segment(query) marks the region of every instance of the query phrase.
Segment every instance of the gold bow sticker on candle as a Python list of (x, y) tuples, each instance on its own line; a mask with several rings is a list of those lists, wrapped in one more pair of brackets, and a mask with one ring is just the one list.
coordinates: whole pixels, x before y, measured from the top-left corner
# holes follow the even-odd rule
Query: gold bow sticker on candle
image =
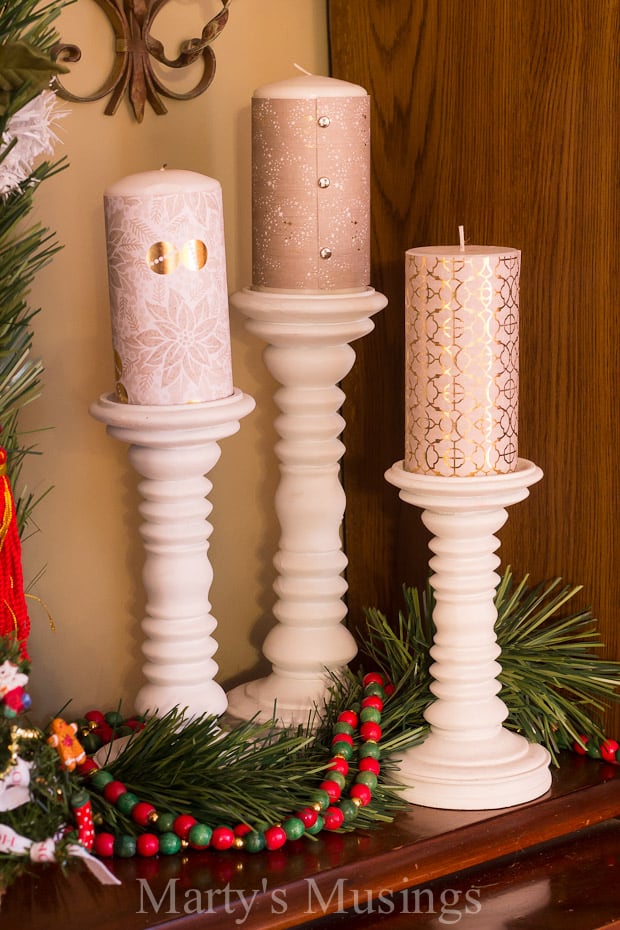
[(165, 241), (159, 241), (151, 245), (147, 251), (146, 262), (152, 272), (162, 275), (172, 274), (181, 264), (190, 271), (199, 271), (206, 265), (208, 257), (208, 250), (206, 244), (197, 238), (186, 242), (179, 251), (175, 244)]

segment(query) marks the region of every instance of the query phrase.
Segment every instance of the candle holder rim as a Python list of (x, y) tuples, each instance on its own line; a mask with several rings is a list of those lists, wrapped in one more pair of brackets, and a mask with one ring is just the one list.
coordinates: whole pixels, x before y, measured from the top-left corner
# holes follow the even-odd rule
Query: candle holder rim
[(405, 490), (450, 493), (460, 494), (464, 493), (480, 493), (510, 490), (531, 485), (542, 479), (543, 475), (542, 469), (534, 463), (524, 458), (519, 458), (516, 469), (511, 472), (471, 476), (444, 476), (411, 472), (405, 469), (403, 459), (395, 463), (385, 472), (384, 477), (388, 482)]
[(115, 426), (135, 426), (138, 420), (143, 427), (159, 428), (163, 425), (169, 426), (171, 421), (180, 428), (213, 424), (240, 417), (250, 413), (255, 407), (255, 399), (234, 386), (232, 394), (225, 397), (203, 402), (165, 405), (141, 405), (124, 403), (118, 400), (114, 394), (110, 392), (100, 395), (99, 400), (90, 405), (89, 412), (96, 419)]

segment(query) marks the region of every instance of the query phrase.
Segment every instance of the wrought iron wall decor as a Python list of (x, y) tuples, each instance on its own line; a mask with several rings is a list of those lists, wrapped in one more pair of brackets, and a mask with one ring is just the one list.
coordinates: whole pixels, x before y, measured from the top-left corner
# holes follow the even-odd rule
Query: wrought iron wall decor
[[(97, 91), (87, 96), (79, 96), (67, 90), (60, 81), (56, 80), (58, 94), (64, 99), (75, 102), (91, 102), (111, 95), (105, 109), (105, 115), (113, 115), (127, 91), (136, 120), (142, 122), (146, 100), (159, 116), (168, 112), (161, 97), (178, 100), (188, 100), (197, 97), (208, 88), (214, 77), (216, 64), (211, 45), (223, 30), (228, 20), (230, 0), (221, 0), (222, 8), (204, 27), (200, 38), (194, 38), (182, 41), (177, 59), (167, 59), (162, 43), (149, 34), (154, 21), (168, 0), (94, 0), (110, 21), (114, 34), (114, 64), (106, 80)], [(154, 70), (154, 62), (175, 69), (183, 69), (195, 63), (202, 59), (202, 73), (197, 83), (188, 91), (179, 93), (166, 86)], [(74, 63), (80, 60), (82, 54), (78, 45), (59, 43), (53, 49), (54, 58), (64, 63)]]

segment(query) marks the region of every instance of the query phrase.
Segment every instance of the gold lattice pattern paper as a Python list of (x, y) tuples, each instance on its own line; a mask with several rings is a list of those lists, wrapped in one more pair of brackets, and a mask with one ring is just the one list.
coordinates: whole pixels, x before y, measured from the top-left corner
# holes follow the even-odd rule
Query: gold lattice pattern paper
[(434, 475), (468, 477), (515, 471), (518, 457), (518, 351), (520, 251), (512, 249), (468, 246), (464, 250), (429, 248), (410, 249), (406, 255), (406, 412), (405, 468), (411, 472)]

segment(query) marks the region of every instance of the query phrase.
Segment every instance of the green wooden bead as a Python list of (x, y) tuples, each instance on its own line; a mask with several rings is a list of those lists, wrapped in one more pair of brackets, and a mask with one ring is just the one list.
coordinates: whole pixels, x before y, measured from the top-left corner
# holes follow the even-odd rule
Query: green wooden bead
[(80, 742), (83, 748), (88, 755), (95, 753), (102, 745), (102, 740), (96, 733), (92, 732), (80, 738)]
[(288, 840), (295, 840), (301, 838), (305, 832), (305, 826), (301, 819), (294, 817), (290, 817), (284, 821), (282, 825)]
[(110, 711), (105, 714), (105, 720), (110, 726), (115, 728), (119, 726), (123, 723), (123, 716), (117, 711)]
[(316, 803), (320, 805), (321, 810), (325, 810), (330, 804), (331, 800), (327, 792), (321, 789), (317, 789), (311, 793), (310, 797), (312, 805)]
[(163, 832), (159, 839), (159, 850), (162, 855), (175, 855), (181, 850), (181, 838), (172, 832)]
[(371, 791), (375, 789), (377, 785), (378, 781), (377, 777), (373, 772), (369, 771), (362, 771), (357, 774), (355, 778), (355, 782), (359, 784), (363, 784), (369, 787)]
[(120, 812), (126, 815), (130, 815), (132, 810), (140, 799), (134, 794), (127, 791), (119, 797), (116, 802), (116, 806)]
[(188, 840), (191, 845), (202, 847), (207, 847), (211, 841), (212, 833), (212, 829), (207, 825), (200, 823), (196, 823), (190, 829), (188, 835)]
[(319, 815), (314, 825), (306, 828), (306, 833), (313, 835), (320, 833), (324, 826), (324, 821), (323, 816)]
[(130, 858), (134, 856), (136, 852), (136, 841), (134, 837), (129, 835), (121, 835), (115, 839), (114, 846), (114, 854), (119, 857), (126, 858)]
[(346, 779), (344, 775), (340, 772), (329, 769), (325, 774), (325, 778), (336, 783), (342, 791), (346, 783)]
[(353, 757), (353, 746), (344, 740), (335, 740), (332, 744), (332, 753), (335, 755), (339, 755), (348, 761)]
[(346, 798), (341, 800), (339, 806), (344, 816), (345, 822), (349, 822), (355, 819), (359, 812), (359, 807), (350, 799)]
[(95, 771), (91, 778), (92, 785), (98, 790), (102, 790), (106, 785), (115, 780), (112, 774), (104, 770)]
[(364, 690), (365, 696), (376, 696), (381, 698), (382, 700), (385, 699), (385, 692), (382, 686), (377, 683), (370, 683)]
[(380, 758), (381, 752), (380, 748), (378, 744), (370, 741), (363, 744), (361, 747), (359, 752), (360, 758), (370, 757), (378, 760)]
[(333, 730), (334, 735), (337, 734), (342, 734), (353, 735), (354, 729), (349, 723), (342, 721), (344, 722), (338, 722), (334, 725)]
[(159, 833), (165, 833), (172, 832), (174, 823), (176, 818), (172, 813), (160, 813), (158, 817), (156, 825)]
[(262, 851), (265, 847), (265, 838), (262, 831), (253, 830), (244, 836), (244, 846), (246, 850), (253, 853)]
[(380, 711), (373, 707), (365, 707), (361, 710), (360, 717), (361, 722), (368, 722), (381, 723), (381, 715)]

